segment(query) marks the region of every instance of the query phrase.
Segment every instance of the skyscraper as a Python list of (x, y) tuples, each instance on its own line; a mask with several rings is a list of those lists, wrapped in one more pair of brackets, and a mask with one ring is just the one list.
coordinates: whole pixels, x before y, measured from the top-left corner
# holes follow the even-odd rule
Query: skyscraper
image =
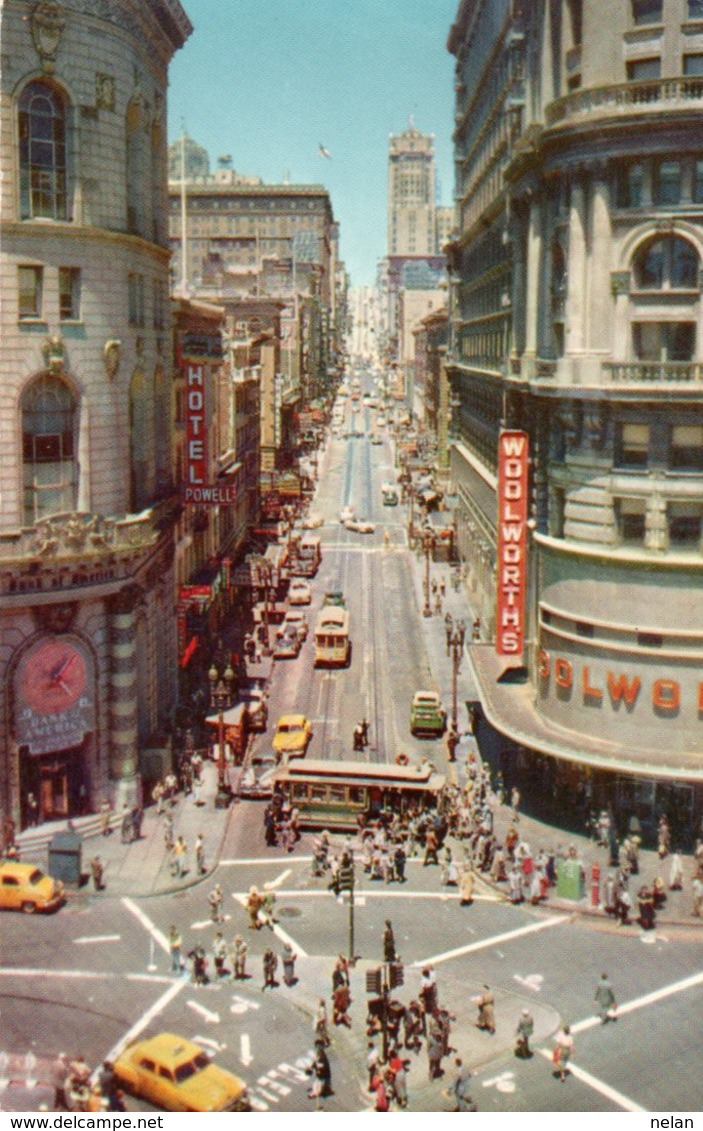
[(433, 135), (424, 135), (410, 119), (407, 129), (398, 135), (390, 135), (389, 142), (388, 233), (388, 256), (407, 255), (435, 255), (437, 250), (434, 152)]

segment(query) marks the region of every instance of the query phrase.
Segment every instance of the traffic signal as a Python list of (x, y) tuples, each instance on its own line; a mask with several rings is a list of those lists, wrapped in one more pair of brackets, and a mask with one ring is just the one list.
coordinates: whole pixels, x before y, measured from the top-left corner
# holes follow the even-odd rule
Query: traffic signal
[(371, 993), (380, 994), (382, 990), (382, 977), (380, 968), (366, 972), (366, 992)]
[(391, 963), (389, 966), (389, 976), (390, 988), (393, 989), (404, 985), (404, 969), (402, 963)]
[(338, 876), (338, 887), (340, 891), (346, 890), (351, 891), (354, 885), (354, 866), (353, 861), (343, 861), (340, 866)]

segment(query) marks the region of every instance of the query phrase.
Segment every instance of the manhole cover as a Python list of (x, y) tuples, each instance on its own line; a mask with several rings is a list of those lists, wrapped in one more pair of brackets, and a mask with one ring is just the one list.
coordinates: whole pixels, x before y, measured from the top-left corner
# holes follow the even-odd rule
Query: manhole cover
[(279, 918), (295, 918), (301, 916), (302, 913), (299, 907), (285, 906), (276, 909), (276, 913)]

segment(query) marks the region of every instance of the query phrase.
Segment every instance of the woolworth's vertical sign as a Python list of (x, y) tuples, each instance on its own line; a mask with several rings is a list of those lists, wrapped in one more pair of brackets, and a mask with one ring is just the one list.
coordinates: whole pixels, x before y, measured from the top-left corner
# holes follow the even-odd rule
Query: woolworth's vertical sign
[(529, 473), (529, 439), (525, 431), (505, 430), (500, 433), (498, 443), (498, 515), (496, 651), (499, 655), (517, 656), (523, 652), (525, 640), (525, 605), (527, 562), (527, 532)]

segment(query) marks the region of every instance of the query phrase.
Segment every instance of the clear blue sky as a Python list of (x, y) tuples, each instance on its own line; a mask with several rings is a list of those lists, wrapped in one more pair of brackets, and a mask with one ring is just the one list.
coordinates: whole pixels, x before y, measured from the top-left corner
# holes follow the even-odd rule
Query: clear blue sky
[[(402, 132), (411, 114), (422, 132), (434, 134), (442, 204), (450, 204), (453, 197), (452, 131), (454, 107), (453, 58), (446, 50), (447, 36), (460, 0), (181, 0), (195, 30), (170, 66), (169, 117), (170, 141), (179, 137), (183, 124), (191, 137), (207, 149), (214, 169), (219, 155), (232, 154), (235, 169), (260, 175), (266, 183), (322, 183), (327, 187), (341, 231), (341, 251), (354, 286), (374, 282), (377, 260), (385, 254), (388, 134)], [(319, 142), (331, 152), (329, 160), (318, 155)]]

